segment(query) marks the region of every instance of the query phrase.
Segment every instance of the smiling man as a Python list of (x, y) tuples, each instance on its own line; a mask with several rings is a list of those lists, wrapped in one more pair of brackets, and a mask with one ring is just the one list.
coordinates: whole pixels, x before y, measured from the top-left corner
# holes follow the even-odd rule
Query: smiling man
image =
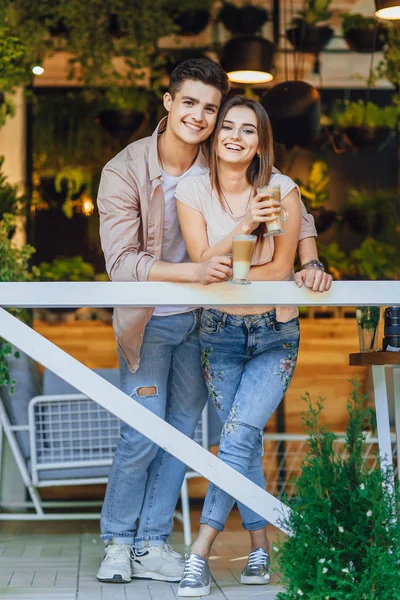
[[(164, 104), (169, 116), (162, 120), (151, 137), (130, 144), (103, 168), (98, 197), (101, 241), (109, 276), (112, 281), (160, 281), (210, 283), (223, 281), (231, 277), (230, 259), (225, 256), (215, 256), (203, 262), (190, 264), (179, 226), (174, 195), (177, 184), (186, 176), (207, 173), (208, 167), (202, 144), (212, 133), (219, 108), (228, 91), (228, 77), (219, 65), (208, 59), (194, 59), (180, 64), (171, 75), (169, 90), (164, 96)], [(109, 478), (101, 518), (101, 535), (106, 545), (104, 559), (97, 576), (100, 581), (129, 582), (132, 577), (179, 582), (184, 566), (183, 559), (166, 544), (172, 528), (172, 518), (186, 469), (185, 465), (126, 424), (122, 424), (121, 432)], [(188, 436), (192, 436), (207, 398), (207, 392), (201, 367), (198, 335), (199, 311), (188, 307), (167, 306), (154, 308), (118, 308), (114, 310), (114, 329), (118, 343), (122, 391)], [(316, 258), (313, 223), (304, 210), (299, 250), (302, 262)], [(312, 268), (307, 286), (314, 286), (318, 269)]]

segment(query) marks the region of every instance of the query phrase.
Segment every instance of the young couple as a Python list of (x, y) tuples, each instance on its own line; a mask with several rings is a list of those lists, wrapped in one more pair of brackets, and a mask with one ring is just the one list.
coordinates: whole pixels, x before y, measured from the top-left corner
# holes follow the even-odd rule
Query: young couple
[[(112, 281), (158, 281), (214, 283), (231, 278), (232, 233), (257, 233), (275, 210), (256, 189), (259, 184), (268, 181), (281, 187), (284, 208), (288, 214), (284, 236), (268, 239), (259, 234), (250, 271), (251, 280), (291, 280), (297, 247), (303, 269), (295, 275), (296, 283), (317, 291), (329, 290), (332, 281), (318, 261), (313, 220), (304, 210), (296, 184), (273, 168), (272, 133), (267, 115), (259, 103), (236, 97), (223, 104), (228, 91), (227, 77), (219, 65), (205, 58), (182, 62), (173, 72), (163, 101), (169, 117), (163, 119), (151, 137), (130, 144), (104, 167), (99, 189), (100, 234), (108, 273)], [(114, 329), (118, 341), (122, 388), (125, 393), (191, 438), (207, 399), (207, 388), (224, 423), (219, 452), (220, 458), (264, 488), (261, 460), (263, 428), (279, 403), (293, 375), (300, 336), (296, 308), (266, 306), (195, 310), (188, 307), (118, 308), (114, 310)], [(213, 541), (222, 529), (235, 500), (213, 485), (209, 486), (201, 520), (200, 534), (186, 561), (167, 544), (186, 466), (129, 426), (122, 424), (101, 516), (101, 535), (106, 545), (104, 558), (97, 576), (100, 581), (129, 582), (132, 577), (180, 582), (178, 596), (191, 597), (209, 593), (209, 573), (207, 561)], [(269, 560), (265, 521), (245, 506), (239, 505), (244, 528), (250, 532), (251, 552), (242, 574), (242, 583), (268, 583)], [(212, 135), (209, 153), (202, 144)]]

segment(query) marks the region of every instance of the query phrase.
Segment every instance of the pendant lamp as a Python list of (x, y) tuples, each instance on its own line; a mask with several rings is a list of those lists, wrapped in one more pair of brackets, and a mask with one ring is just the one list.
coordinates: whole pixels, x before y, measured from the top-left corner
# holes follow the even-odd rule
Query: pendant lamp
[(377, 18), (388, 20), (400, 20), (400, 0), (375, 0), (376, 10), (375, 14)]
[(261, 101), (270, 118), (274, 139), (278, 143), (283, 144), (288, 148), (307, 145), (315, 139), (320, 131), (320, 96), (318, 90), (304, 81), (285, 81), (273, 87), (264, 97)]
[(235, 83), (248, 84), (267, 83), (273, 79), (272, 71), (273, 67), (274, 45), (270, 41), (258, 36), (241, 36), (239, 37), (234, 37), (227, 42), (223, 50), (221, 57), (221, 65), (226, 72), (230, 81)]

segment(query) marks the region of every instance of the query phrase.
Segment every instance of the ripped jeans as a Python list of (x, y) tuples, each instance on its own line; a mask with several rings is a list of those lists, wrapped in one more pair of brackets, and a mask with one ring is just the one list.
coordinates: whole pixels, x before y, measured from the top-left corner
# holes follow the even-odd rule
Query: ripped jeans
[[(202, 365), (209, 393), (214, 402), (223, 425), (218, 455), (220, 459), (261, 487), (266, 488), (262, 465), (263, 441), (263, 429), (281, 401), (293, 375), (296, 364), (300, 334), (298, 318), (293, 319), (286, 323), (276, 322), (275, 310), (260, 315), (234, 316), (212, 309), (207, 309), (202, 312), (200, 328), (200, 340)], [(220, 531), (224, 529), (225, 522), (235, 502), (234, 498), (210, 482), (204, 504), (200, 522)], [(248, 530), (262, 529), (268, 522), (238, 501), (243, 527)]]
[[(163, 545), (172, 531), (172, 519), (187, 466), (160, 448), (153, 442), (125, 423), (121, 423), (121, 431), (108, 481), (107, 489), (101, 515), (101, 535), (105, 543), (128, 544), (140, 548), (150, 545)], [(140, 365), (136, 373), (131, 373), (121, 353), (120, 355), (121, 386), (125, 393), (191, 438), (207, 399), (207, 391), (201, 367), (198, 333), (199, 311), (194, 310), (183, 314), (152, 317), (146, 327), (140, 357)]]

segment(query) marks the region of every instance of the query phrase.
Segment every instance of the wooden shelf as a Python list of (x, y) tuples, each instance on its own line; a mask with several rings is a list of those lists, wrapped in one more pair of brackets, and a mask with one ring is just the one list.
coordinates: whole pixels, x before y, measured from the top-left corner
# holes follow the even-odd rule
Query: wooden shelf
[(391, 365), (400, 365), (400, 352), (396, 352), (392, 351), (388, 352), (384, 351), (379, 351), (375, 352), (353, 353), (349, 355), (349, 366), (368, 366)]

